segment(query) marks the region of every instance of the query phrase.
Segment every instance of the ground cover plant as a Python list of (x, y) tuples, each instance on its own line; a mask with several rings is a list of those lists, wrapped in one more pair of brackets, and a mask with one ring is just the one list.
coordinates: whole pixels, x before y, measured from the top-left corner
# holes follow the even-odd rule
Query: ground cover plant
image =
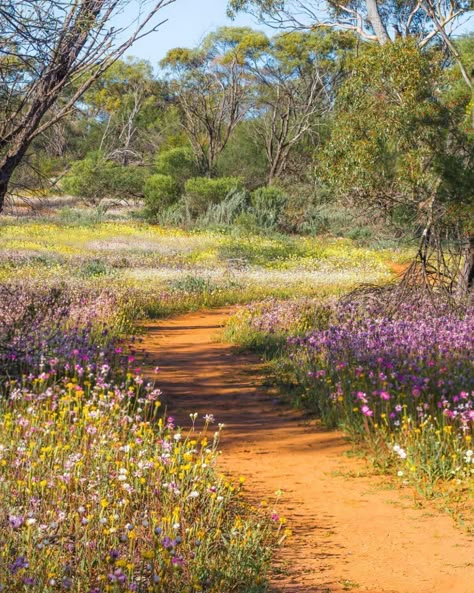
[(66, 223), (56, 220), (13, 222), (6, 218), (0, 223), (0, 246), (3, 255), (0, 267), (0, 281), (5, 282), (35, 282), (52, 287), (62, 283), (79, 288), (87, 286), (89, 291), (106, 290), (124, 305), (128, 300), (127, 314), (137, 317), (156, 316), (206, 306), (216, 306), (253, 300), (271, 295), (285, 298), (294, 294), (312, 294), (323, 291), (340, 291), (355, 285), (362, 274), (368, 281), (381, 282), (391, 277), (390, 262), (407, 260), (407, 252), (390, 249), (378, 251), (358, 246), (349, 240), (327, 240), (277, 235), (266, 236), (214, 231), (189, 232), (130, 222), (88, 223), (79, 221)]
[(399, 306), (395, 313), (389, 313), (385, 305), (378, 303), (353, 304), (346, 302), (299, 299), (282, 303), (274, 300), (247, 306), (230, 322), (227, 333), (235, 342), (264, 352), (274, 360), (273, 370), (286, 387), (292, 387), (297, 402), (315, 413), (330, 427), (341, 427), (356, 440), (367, 445), (377, 466), (395, 473), (403, 482), (413, 484), (419, 492), (430, 497), (450, 482), (472, 490), (474, 478), (473, 448), (474, 416), (474, 370), (472, 360), (474, 348), (474, 310), (457, 311), (446, 307), (435, 307), (429, 300), (420, 298)]
[(2, 504), (0, 515), (0, 590), (5, 591), (62, 591), (178, 591), (264, 591), (272, 547), (285, 536), (283, 525), (275, 510), (253, 508), (241, 498), (241, 484), (232, 484), (215, 470), (221, 426), (214, 427), (212, 413), (201, 419), (191, 413), (189, 432), (182, 431), (160, 410), (160, 391), (142, 373), (136, 360), (138, 341), (126, 333), (127, 326), (119, 323), (126, 313), (111, 290), (73, 286), (46, 287), (29, 283), (3, 285), (0, 309), (0, 489)]
[(2, 497), (0, 551), (0, 586), (6, 591), (231, 591), (264, 591), (272, 548), (288, 534), (275, 509), (252, 508), (241, 496), (242, 485), (230, 483), (215, 470), (221, 427), (214, 428), (211, 409), (207, 418), (189, 420), (195, 428), (188, 435), (162, 414), (159, 391), (139, 368), (140, 336), (135, 336), (137, 320), (196, 308), (242, 302), (269, 295), (284, 299), (292, 294), (337, 293), (354, 285), (361, 273), (378, 282), (391, 277), (390, 262), (406, 258), (406, 254), (389, 250), (377, 253), (347, 241), (325, 241), (306, 238), (172, 230), (129, 222), (38, 220), (15, 221), (4, 219), (0, 227), (0, 246), (3, 256), (0, 268), (0, 487)]

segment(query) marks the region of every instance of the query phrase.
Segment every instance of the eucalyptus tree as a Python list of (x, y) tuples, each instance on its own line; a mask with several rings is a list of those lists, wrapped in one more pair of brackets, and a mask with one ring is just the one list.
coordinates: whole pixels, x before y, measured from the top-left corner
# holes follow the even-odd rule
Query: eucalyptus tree
[(310, 30), (317, 28), (330, 28), (352, 31), (365, 41), (377, 42), (381, 45), (392, 42), (401, 37), (415, 39), (420, 48), (427, 47), (434, 39), (442, 42), (459, 65), (464, 81), (472, 91), (474, 86), (473, 75), (466, 66), (452, 38), (452, 32), (460, 21), (470, 10), (474, 10), (474, 0), (228, 0), (228, 12), (232, 16), (241, 11), (248, 11), (274, 26), (287, 29)]
[(132, 22), (122, 27), (118, 26), (116, 19), (130, 2), (126, 0), (10, 0), (3, 0), (0, 7), (0, 211), (14, 172), (24, 158), (33, 140), (74, 110), (75, 105), (96, 80), (139, 39), (155, 31), (163, 21), (158, 18), (159, 11), (176, 0), (136, 0), (137, 12)]
[(147, 141), (148, 128), (160, 112), (161, 103), (160, 99), (163, 93), (162, 85), (155, 79), (152, 66), (148, 61), (130, 58), (116, 61), (85, 94), (81, 102), (81, 108), (87, 121), (96, 123), (100, 133), (100, 143), (96, 148), (107, 158), (115, 161), (124, 166), (130, 162), (143, 163), (144, 154), (152, 148)]
[(426, 45), (433, 37), (449, 35), (457, 20), (474, 7), (471, 0), (229, 0), (228, 11), (231, 16), (240, 11), (251, 12), (268, 23), (277, 27), (297, 29), (332, 28), (352, 31), (365, 40), (376, 41), (382, 45), (398, 37), (415, 37), (421, 45)]
[[(473, 262), (474, 178), (474, 137), (464, 125), (464, 111), (467, 106), (466, 97), (443, 96), (450, 72), (443, 69), (436, 53), (421, 52), (413, 40), (401, 40), (382, 47), (374, 45), (365, 46), (351, 64), (351, 74), (340, 88), (336, 101), (331, 137), (325, 148), (319, 174), (330, 187), (335, 195), (360, 207), (384, 211), (393, 221), (419, 229), (420, 244), (414, 271), (421, 276), (426, 287), (440, 286), (452, 294), (464, 294), (472, 288), (474, 268)], [(459, 100), (459, 107), (453, 104)]]
[(268, 40), (265, 35), (248, 28), (223, 27), (207, 36), (199, 46), (194, 49), (176, 48), (169, 51), (161, 65), (171, 77), (172, 96), (180, 111), (182, 125), (188, 138), (202, 173), (208, 176), (214, 175), (218, 158), (225, 148), (236, 126), (245, 118), (252, 106), (253, 83), (248, 71), (249, 61), (255, 62), (268, 45)]
[(270, 42), (266, 51), (262, 53), (251, 69), (256, 81), (255, 103), (257, 115), (254, 119), (255, 128), (264, 145), (268, 164), (268, 183), (271, 184), (282, 175), (287, 168), (291, 154), (302, 140), (317, 140), (318, 130), (324, 117), (330, 110), (334, 101), (335, 91), (343, 70), (344, 54), (351, 51), (355, 44), (355, 38), (352, 34), (320, 31), (310, 32), (298, 31), (275, 36)]

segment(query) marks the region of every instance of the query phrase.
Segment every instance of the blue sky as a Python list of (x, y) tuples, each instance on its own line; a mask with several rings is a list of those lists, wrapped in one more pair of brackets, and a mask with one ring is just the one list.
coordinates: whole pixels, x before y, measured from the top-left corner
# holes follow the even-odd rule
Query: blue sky
[[(262, 25), (257, 25), (252, 18), (246, 15), (241, 15), (234, 22), (227, 18), (226, 14), (227, 0), (176, 0), (176, 2), (165, 8), (159, 14), (160, 19), (168, 19), (157, 32), (136, 43), (127, 54), (149, 60), (154, 66), (162, 59), (168, 50), (178, 46), (191, 47), (195, 45), (208, 33), (223, 25), (248, 26), (263, 29)], [(120, 24), (132, 20), (136, 15), (136, 3), (132, 1), (121, 17)]]
[[(264, 29), (263, 25), (256, 23), (249, 15), (241, 15), (234, 22), (227, 18), (226, 14), (227, 0), (176, 0), (176, 2), (162, 10), (159, 14), (160, 19), (169, 19), (162, 26), (159, 31), (137, 42), (126, 54), (148, 60), (155, 66), (162, 59), (168, 50), (178, 46), (187, 47), (195, 46), (208, 33), (223, 25), (250, 26), (255, 28)], [(132, 21), (137, 16), (137, 0), (131, 0), (118, 21), (119, 26)], [(474, 18), (472, 18), (455, 32), (458, 33), (473, 31)]]

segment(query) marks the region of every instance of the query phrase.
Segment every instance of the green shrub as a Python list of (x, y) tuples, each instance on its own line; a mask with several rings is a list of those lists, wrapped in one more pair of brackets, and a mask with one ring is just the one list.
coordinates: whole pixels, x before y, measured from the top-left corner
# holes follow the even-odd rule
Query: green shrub
[(145, 210), (148, 217), (154, 217), (162, 211), (174, 204), (179, 199), (179, 187), (175, 180), (170, 175), (156, 174), (151, 176), (146, 180), (144, 189), (145, 203)]
[(191, 149), (187, 147), (175, 147), (158, 153), (155, 162), (155, 171), (159, 174), (169, 176), (183, 189), (187, 180), (198, 175), (199, 171)]
[(94, 277), (107, 276), (110, 272), (105, 262), (99, 259), (93, 259), (86, 262), (83, 266), (81, 271), (83, 276), (92, 278)]
[(197, 224), (204, 227), (215, 226), (229, 226), (235, 223), (238, 217), (246, 210), (248, 203), (248, 193), (244, 190), (236, 189), (229, 192), (223, 200), (217, 203), (211, 203), (208, 207), (206, 212), (198, 218)]
[(192, 226), (192, 218), (188, 207), (186, 197), (181, 197), (178, 201), (167, 208), (158, 213), (156, 217), (156, 222), (162, 226), (169, 226), (188, 227)]
[(255, 139), (255, 122), (250, 119), (242, 121), (235, 129), (222, 153), (221, 153), (217, 162), (217, 167), (216, 171), (218, 177), (225, 177), (242, 176), (246, 187), (251, 191), (265, 184), (268, 166), (263, 143)]
[(68, 193), (85, 199), (94, 204), (104, 198), (142, 198), (144, 185), (147, 174), (146, 169), (135, 166), (122, 166), (110, 161), (105, 160), (100, 154), (95, 153), (80, 161), (74, 162), (71, 169), (62, 182), (62, 189)]
[(238, 233), (253, 234), (258, 235), (261, 229), (258, 226), (255, 214), (251, 211), (247, 210), (248, 211), (241, 212), (236, 218), (234, 224)]
[(215, 204), (225, 199), (230, 192), (237, 189), (242, 189), (242, 182), (241, 178), (233, 177), (224, 177), (215, 179), (200, 177), (196, 177), (188, 180), (185, 185), (185, 193), (188, 199), (189, 207), (193, 215), (199, 215), (205, 213), (210, 204)]
[(254, 213), (257, 225), (262, 228), (276, 230), (278, 229), (281, 221), (283, 212), (288, 200), (287, 194), (281, 189), (274, 187), (263, 187), (252, 192), (251, 197), (252, 212)]

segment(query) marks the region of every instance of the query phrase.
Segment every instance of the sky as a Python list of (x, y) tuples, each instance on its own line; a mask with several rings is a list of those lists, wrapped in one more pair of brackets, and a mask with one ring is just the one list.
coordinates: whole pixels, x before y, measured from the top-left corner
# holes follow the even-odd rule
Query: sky
[[(241, 15), (232, 22), (226, 15), (227, 0), (178, 0), (159, 12), (159, 20), (168, 19), (157, 32), (139, 41), (128, 51), (127, 55), (149, 60), (154, 68), (170, 49), (177, 47), (192, 47), (198, 44), (203, 37), (220, 26), (230, 25), (239, 26), (249, 26), (259, 29), (266, 29), (263, 25), (255, 22), (249, 15)], [(117, 21), (119, 26), (129, 23), (137, 16), (138, 0), (130, 0), (125, 10)], [(474, 17), (456, 30), (456, 34), (474, 31)], [(271, 33), (271, 29), (266, 30)]]
[[(138, 41), (126, 54), (149, 60), (154, 66), (164, 57), (168, 50), (177, 47), (192, 47), (198, 44), (203, 37), (220, 26), (249, 26), (259, 29), (264, 29), (263, 25), (256, 23), (249, 15), (241, 15), (233, 21), (226, 17), (227, 0), (175, 0), (177, 1), (159, 12), (159, 20), (165, 19), (169, 20), (160, 27), (159, 31)], [(132, 1), (120, 18), (120, 24), (132, 20), (136, 14), (136, 3)]]

